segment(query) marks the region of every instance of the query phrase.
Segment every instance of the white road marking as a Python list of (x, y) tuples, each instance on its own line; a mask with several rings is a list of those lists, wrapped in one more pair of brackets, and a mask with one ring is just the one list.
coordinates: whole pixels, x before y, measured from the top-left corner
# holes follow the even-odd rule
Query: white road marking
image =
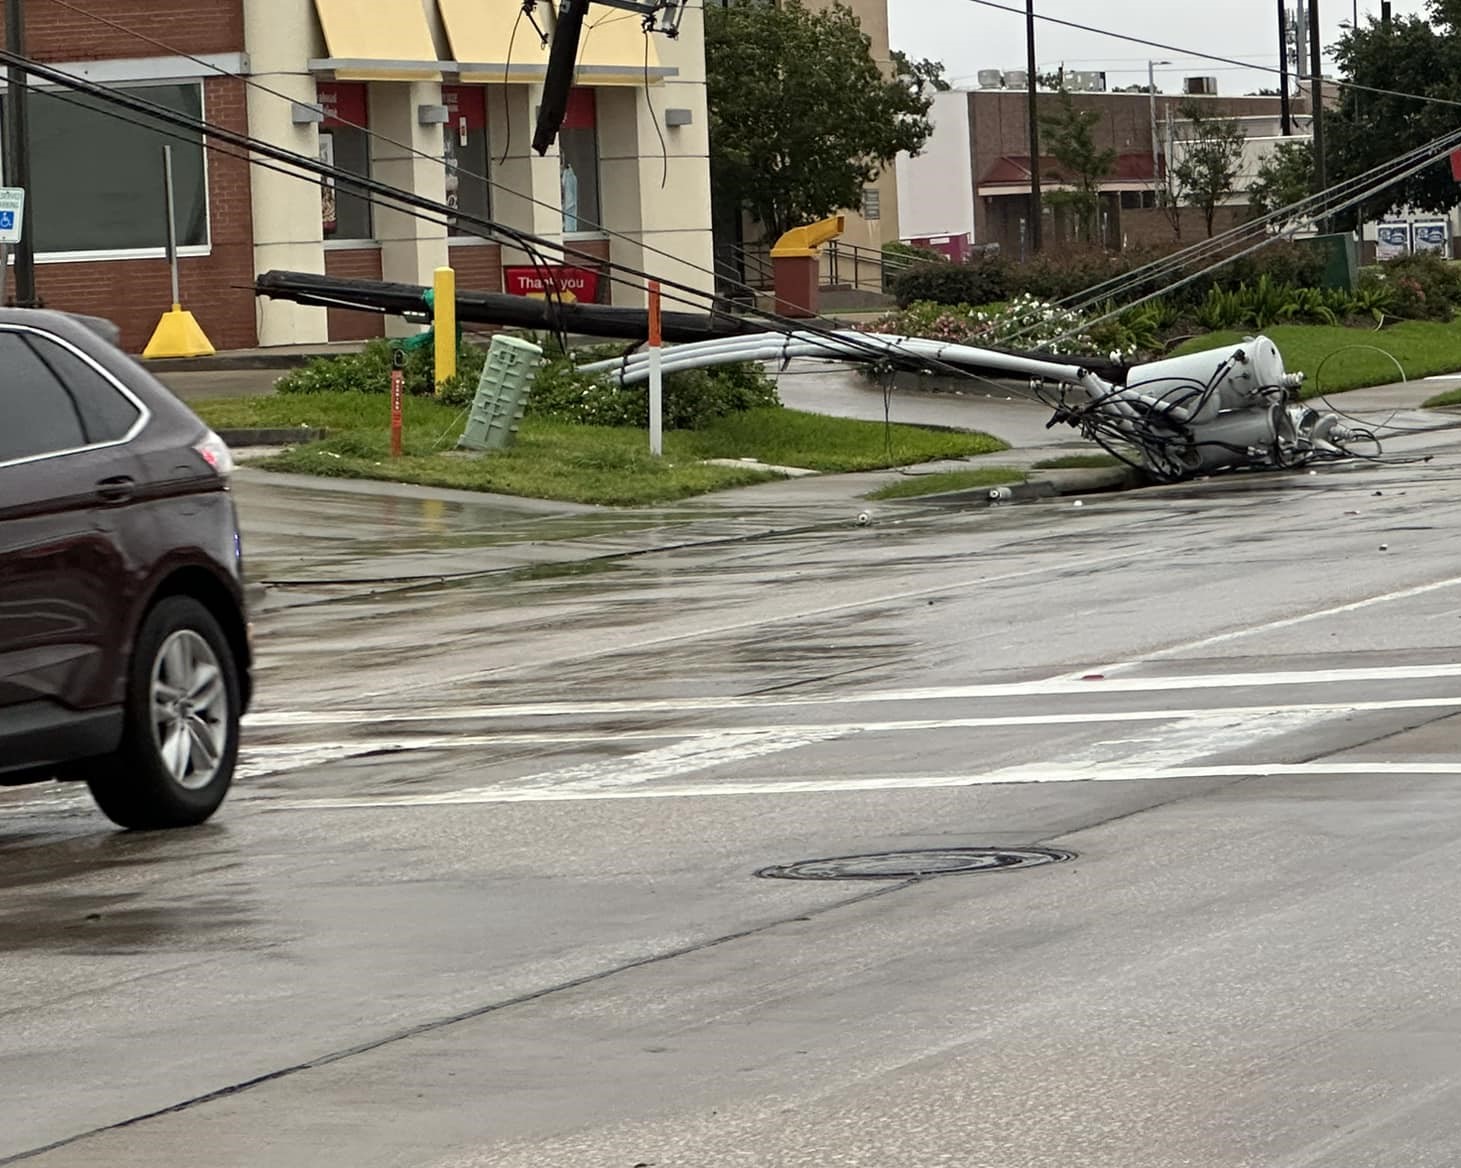
[(532, 790), (486, 787), (434, 796), (391, 796), (374, 799), (312, 799), (271, 802), (269, 810), (331, 810), (517, 803), (831, 793), (952, 788), (1039, 783), (1118, 782), (1216, 778), (1327, 777), (1398, 775), (1461, 775), (1461, 763), (1312, 763), (1292, 764), (1258, 763), (1216, 766), (1187, 766), (1150, 769), (1141, 766), (1045, 769), (1018, 776), (998, 772), (936, 775), (892, 775), (845, 778), (776, 778), (586, 790), (564, 788)]
[[(866, 692), (840, 691), (834, 694), (790, 695), (779, 693), (718, 697), (527, 703), (507, 705), (479, 705), (403, 710), (368, 710), (268, 711), (251, 715), (244, 720), (250, 728), (438, 722), (546, 717), (664, 713), (924, 701), (968, 700), (1018, 696), (1099, 696), (1103, 694), (1282, 686), (1439, 679), (1461, 676), (1461, 662), (1430, 665), (1170, 676), (1106, 677), (1106, 672), (1131, 666), (1114, 664), (1082, 675), (1067, 674), (1027, 682), (995, 683)], [(1098, 674), (1103, 680), (1084, 680)], [(1279, 623), (1295, 623), (1306, 616)]]
[(1106, 673), (1132, 668), (1147, 662), (1180, 653), (1185, 654), (1226, 642), (1258, 634), (1271, 632), (1303, 624), (1311, 621), (1356, 611), (1461, 585), (1461, 577), (1451, 577), (1445, 579), (1377, 595), (1360, 600), (1241, 628), (1170, 646), (1148, 653), (1142, 659), (1108, 664), (1091, 672)]
[[(582, 743), (606, 745), (672, 739), (674, 744), (607, 762), (590, 762), (513, 781), (518, 785), (596, 782), (606, 774), (605, 782), (651, 781), (823, 741), (862, 735), (1031, 726), (1075, 726), (1088, 724), (1152, 722), (1165, 724), (1159, 734), (1143, 739), (1159, 747), (1146, 763), (1158, 767), (1250, 743), (1257, 737), (1287, 733), (1333, 717), (1366, 712), (1461, 708), (1461, 696), (1340, 703), (1314, 703), (1270, 706), (1065, 713), (847, 723), (611, 732), (594, 735), (577, 732), (421, 735), (342, 742), (279, 744), (248, 748), (239, 762), (239, 778), (256, 778), (365, 755), (445, 750)], [(1118, 764), (1130, 758), (1132, 739), (1117, 739), (1083, 748), (1082, 757), (1064, 762), (1050, 759), (1012, 772), (1069, 764), (1084, 767)]]

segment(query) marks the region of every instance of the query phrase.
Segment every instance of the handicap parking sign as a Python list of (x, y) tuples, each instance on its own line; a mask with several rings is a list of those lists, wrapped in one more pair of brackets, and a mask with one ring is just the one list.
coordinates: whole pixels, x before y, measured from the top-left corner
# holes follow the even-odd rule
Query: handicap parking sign
[(25, 191), (21, 188), (8, 188), (0, 187), (0, 244), (19, 243), (21, 237)]

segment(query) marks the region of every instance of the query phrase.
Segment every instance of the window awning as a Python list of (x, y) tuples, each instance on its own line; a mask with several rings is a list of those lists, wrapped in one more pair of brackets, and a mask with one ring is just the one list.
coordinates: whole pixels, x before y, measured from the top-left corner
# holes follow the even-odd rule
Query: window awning
[[(549, 56), (532, 25), (524, 15), (521, 0), (437, 0), (455, 62), (452, 66), (463, 83), (529, 83), (543, 80)], [(545, 29), (550, 28), (548, 5), (540, 2), (538, 20)]]
[[(523, 17), (521, 0), (437, 0), (456, 63), (444, 66), (456, 72), (463, 83), (528, 83), (542, 80), (549, 57), (531, 24)], [(648, 39), (648, 67), (646, 72), (646, 39), (639, 14), (603, 5), (592, 6), (581, 39), (574, 84), (582, 86), (643, 85), (647, 76), (652, 85), (678, 73), (678, 69), (661, 66), (653, 34)], [(553, 27), (554, 10), (549, 0), (537, 0), (538, 22), (547, 32)]]
[(662, 67), (659, 62), (655, 33), (645, 34), (640, 14), (603, 5), (591, 6), (583, 31), (574, 82), (580, 86), (644, 85), (647, 77), (650, 84), (663, 83), (665, 77), (676, 74), (676, 69)]
[(442, 70), (421, 0), (314, 0), (329, 55), (328, 59), (310, 61), (310, 71), (343, 80), (396, 80), (400, 81), (441, 80)]

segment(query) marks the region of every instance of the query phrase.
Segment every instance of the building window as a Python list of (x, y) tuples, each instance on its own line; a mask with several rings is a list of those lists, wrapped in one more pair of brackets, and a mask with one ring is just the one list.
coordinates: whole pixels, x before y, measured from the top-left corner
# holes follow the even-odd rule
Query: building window
[(566, 114), (559, 135), (563, 229), (565, 233), (596, 233), (602, 231), (599, 191), (599, 162), (597, 140), (595, 95), (593, 89), (575, 88), (570, 91)]
[(866, 187), (862, 189), (861, 217), (866, 220), (880, 220), (880, 192), (878, 188), (872, 187)]
[[(171, 145), (178, 240), (180, 247), (204, 247), (209, 241), (206, 168), (202, 138), (83, 94), (32, 88), (29, 106), (32, 184), (31, 208), (36, 252), (44, 254), (124, 251), (161, 248), (167, 243), (162, 146)], [(202, 86), (198, 83), (128, 86), (128, 94), (195, 119), (203, 118)]]
[[(342, 171), (366, 178), (370, 177), (370, 142), (366, 86), (360, 83), (336, 83), (317, 85), (317, 99), (325, 112), (319, 136), (321, 161)], [(322, 184), (322, 212), (323, 234), (326, 240), (352, 240), (367, 241), (373, 238), (372, 204), (364, 189), (342, 180), (325, 179)]]
[(1124, 191), (1120, 193), (1120, 205), (1122, 209), (1133, 209), (1152, 208), (1156, 206), (1156, 192), (1152, 190), (1142, 190), (1138, 191)]
[[(479, 86), (442, 86), (442, 97), (450, 115), (444, 129), (444, 161), (446, 165), (446, 199), (448, 206), (476, 219), (490, 219), (492, 200), (489, 180), (490, 150), (488, 143), (485, 89)], [(468, 224), (464, 229), (453, 216), (448, 221), (449, 234), (479, 236), (482, 231)]]

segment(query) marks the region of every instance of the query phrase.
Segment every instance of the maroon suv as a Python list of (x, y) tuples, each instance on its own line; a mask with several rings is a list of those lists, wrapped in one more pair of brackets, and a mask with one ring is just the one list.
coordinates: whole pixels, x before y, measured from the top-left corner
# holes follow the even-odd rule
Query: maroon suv
[(226, 446), (159, 382), (95, 330), (59, 313), (0, 309), (0, 786), (55, 778), (84, 780), (107, 817), (128, 828), (159, 828), (199, 823), (215, 812), (229, 788), (238, 748), (239, 720), (250, 698), (250, 650), (241, 579), (241, 548), (228, 478), (233, 464)]

